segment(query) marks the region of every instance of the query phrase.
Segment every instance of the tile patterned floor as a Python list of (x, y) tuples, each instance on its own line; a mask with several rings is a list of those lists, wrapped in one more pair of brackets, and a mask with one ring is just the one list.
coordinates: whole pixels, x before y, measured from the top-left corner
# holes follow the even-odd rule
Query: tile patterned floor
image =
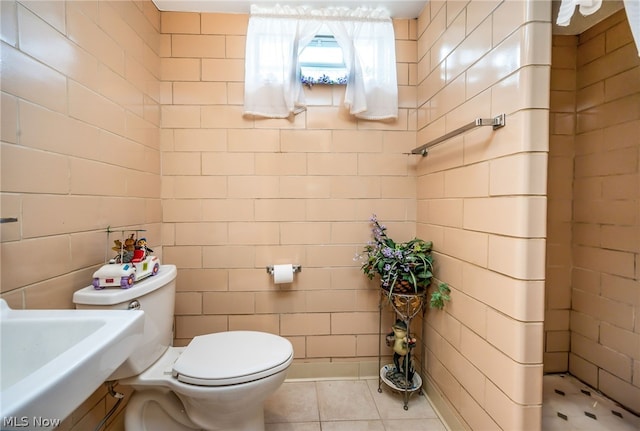
[[(425, 397), (415, 394), (410, 398), (408, 411), (403, 410), (402, 395), (392, 392), (383, 384), (383, 393), (377, 393), (378, 381), (374, 380), (353, 380), (286, 382), (265, 402), (265, 413), (266, 431), (443, 431), (447, 430)], [(568, 374), (544, 375), (542, 419), (542, 431), (640, 431), (640, 418), (625, 410)]]
[(446, 431), (445, 427), (425, 397), (415, 393), (410, 399), (408, 411), (403, 409), (402, 396), (389, 390), (383, 385), (383, 393), (378, 393), (378, 379), (371, 380), (353, 380), (286, 382), (265, 402), (265, 415), (266, 431)]
[(640, 431), (640, 417), (634, 415), (571, 376), (567, 374), (554, 374), (544, 376), (542, 419), (542, 431)]

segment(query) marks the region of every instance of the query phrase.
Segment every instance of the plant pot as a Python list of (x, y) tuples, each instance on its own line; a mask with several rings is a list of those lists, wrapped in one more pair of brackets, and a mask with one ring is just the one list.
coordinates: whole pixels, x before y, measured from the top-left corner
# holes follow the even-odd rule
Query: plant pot
[(426, 289), (419, 289), (417, 293), (411, 287), (411, 291), (403, 293), (397, 292), (396, 286), (391, 293), (389, 289), (382, 286), (382, 292), (388, 297), (389, 301), (397, 313), (406, 318), (412, 318), (425, 307)]

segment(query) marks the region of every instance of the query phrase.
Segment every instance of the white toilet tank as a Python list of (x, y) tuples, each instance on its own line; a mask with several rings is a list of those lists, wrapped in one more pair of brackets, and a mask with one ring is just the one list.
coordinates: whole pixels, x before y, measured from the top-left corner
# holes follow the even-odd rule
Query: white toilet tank
[(172, 345), (173, 335), (173, 324), (175, 293), (175, 282), (177, 271), (175, 265), (162, 265), (158, 273), (139, 282), (127, 289), (115, 288), (107, 288), (97, 291), (92, 285), (77, 291), (73, 294), (73, 301), (78, 309), (102, 309), (106, 308), (123, 310), (130, 309), (141, 309), (145, 312), (143, 337), (139, 346), (121, 366), (110, 376), (108, 380), (117, 380), (138, 375), (152, 364)]

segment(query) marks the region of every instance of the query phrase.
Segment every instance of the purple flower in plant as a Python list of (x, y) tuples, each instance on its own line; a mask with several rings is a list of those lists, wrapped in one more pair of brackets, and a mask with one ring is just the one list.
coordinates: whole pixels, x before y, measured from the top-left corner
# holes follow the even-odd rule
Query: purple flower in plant
[(385, 226), (378, 221), (377, 217), (374, 213), (370, 218), (371, 224), (372, 241), (368, 242), (364, 249), (364, 256), (361, 268), (370, 280), (379, 275), (383, 288), (392, 289), (391, 285), (401, 280), (405, 285), (409, 284), (417, 293), (419, 288), (426, 289), (431, 281), (429, 274), (432, 268), (430, 250), (430, 244), (416, 238), (408, 242), (400, 243), (396, 242), (387, 235)]

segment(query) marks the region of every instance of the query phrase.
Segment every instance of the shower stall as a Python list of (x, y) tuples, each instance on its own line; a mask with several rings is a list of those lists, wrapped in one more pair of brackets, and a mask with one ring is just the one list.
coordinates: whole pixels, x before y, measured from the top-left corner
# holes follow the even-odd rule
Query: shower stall
[(640, 179), (639, 175), (640, 133), (640, 58), (621, 2), (608, 2), (610, 7), (618, 5), (617, 11), (601, 11), (595, 24), (567, 32), (554, 26), (551, 70), (548, 190), (547, 257), (545, 300), (545, 342), (544, 369), (546, 373), (568, 372), (585, 384), (637, 414), (640, 410), (640, 286), (639, 278), (640, 228)]
[(472, 118), (506, 113), (506, 126), (498, 130), (475, 129), (430, 149), (426, 162), (417, 164), (418, 188), (417, 234), (437, 243), (438, 277), (452, 285), (452, 302), (443, 313), (427, 313), (424, 336), (426, 348), (427, 393), (440, 404), (448, 421), (473, 429), (549, 429), (547, 394), (557, 394), (547, 381), (562, 374), (563, 385), (576, 377), (577, 393), (590, 392), (596, 405), (595, 421), (588, 409), (553, 412), (566, 430), (574, 413), (596, 424), (606, 401), (595, 400), (603, 394), (614, 401), (607, 414), (617, 421), (640, 412), (640, 206), (639, 201), (640, 59), (622, 2), (604, 2), (602, 10), (585, 19), (576, 12), (571, 24), (585, 24), (577, 32), (572, 26), (565, 32), (554, 24), (559, 2), (429, 2), (418, 22), (418, 92), (417, 145), (428, 142), (466, 124)]

